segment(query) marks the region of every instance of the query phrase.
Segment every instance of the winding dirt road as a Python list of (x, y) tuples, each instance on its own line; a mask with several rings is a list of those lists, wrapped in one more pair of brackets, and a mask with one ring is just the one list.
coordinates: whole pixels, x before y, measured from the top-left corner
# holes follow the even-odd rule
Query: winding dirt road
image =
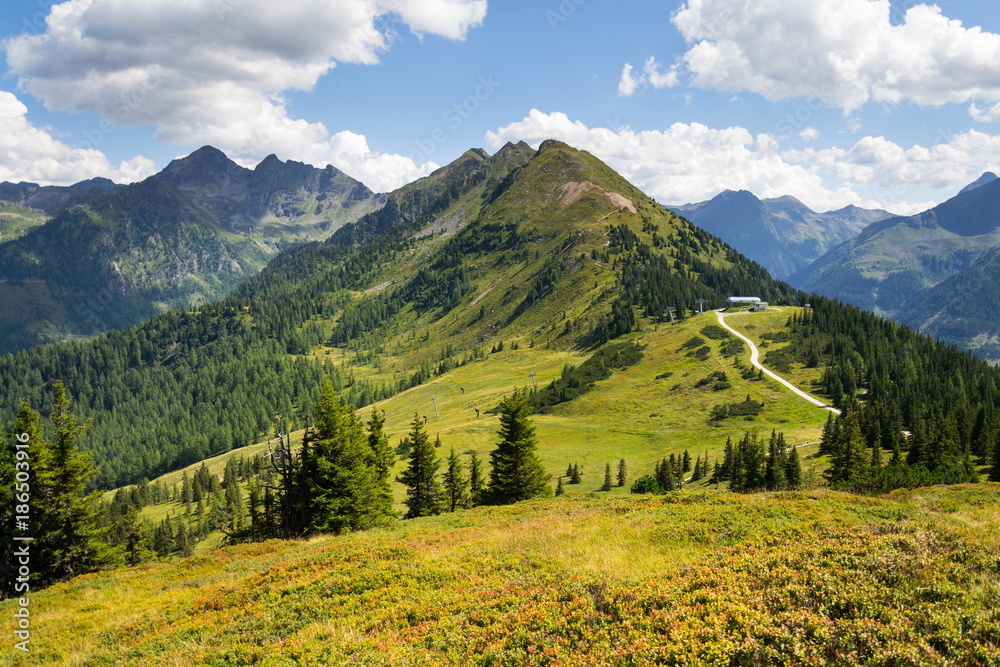
[(814, 405), (839, 415), (841, 411), (808, 394), (791, 383), (768, 369), (762, 366), (759, 360), (760, 355), (757, 346), (747, 337), (736, 330), (725, 322), (727, 314), (720, 311), (716, 311), (716, 315), (720, 325), (727, 330), (749, 345), (751, 351), (751, 355), (750, 359), (752, 366), (762, 370), (764, 374), (778, 382), (796, 394)]

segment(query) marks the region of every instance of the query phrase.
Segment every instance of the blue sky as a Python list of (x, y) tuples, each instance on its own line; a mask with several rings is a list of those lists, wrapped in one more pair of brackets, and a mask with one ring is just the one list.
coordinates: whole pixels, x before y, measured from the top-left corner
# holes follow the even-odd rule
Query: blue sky
[(249, 167), (270, 153), (322, 166), (331, 163), (379, 190), (387, 190), (419, 177), (477, 145), (493, 152), (506, 141), (558, 138), (595, 154), (664, 204), (704, 200), (724, 189), (747, 189), (764, 198), (790, 193), (820, 211), (855, 203), (909, 214), (942, 201), (987, 170), (1000, 170), (1000, 8), (994, 0), (952, 0), (929, 6), (912, 0), (702, 0), (614, 3), (597, 0), (302, 0), (75, 0), (59, 3), (7, 0), (0, 21), (4, 77), (0, 78), (0, 180), (65, 184), (100, 174), (122, 182), (141, 179), (204, 144), (212, 144)]

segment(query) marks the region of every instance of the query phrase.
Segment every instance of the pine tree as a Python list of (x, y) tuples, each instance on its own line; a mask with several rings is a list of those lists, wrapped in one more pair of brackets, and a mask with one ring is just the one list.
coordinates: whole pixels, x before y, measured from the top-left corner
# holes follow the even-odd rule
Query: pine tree
[(581, 484), (581, 475), (578, 463), (573, 465), (569, 483), (572, 484)]
[(440, 465), (433, 445), (423, 428), (424, 422), (418, 414), (414, 414), (409, 437), (410, 444), (409, 465), (400, 477), (400, 481), (408, 488), (406, 502), (408, 510), (404, 518), (413, 518), (440, 514), (443, 497), (443, 492), (437, 479), (437, 472)]
[(490, 504), (506, 504), (550, 494), (547, 475), (536, 453), (537, 440), (535, 436), (534, 427), (530, 419), (531, 409), (528, 403), (529, 392), (518, 389), (510, 396), (503, 399), (500, 404), (500, 419), (501, 427), (498, 433), (500, 440), (491, 455), (491, 465), (490, 480), (486, 495)]
[(617, 482), (619, 487), (625, 486), (627, 479), (627, 471), (626, 464), (624, 458), (621, 458), (619, 462), (618, 469)]
[(389, 445), (388, 438), (384, 430), (385, 418), (385, 413), (373, 407), (371, 418), (367, 423), (369, 447), (372, 453), (372, 462), (378, 471), (380, 480), (388, 480), (391, 468), (395, 462), (396, 456)]
[(992, 466), (990, 470), (989, 481), (1000, 482), (1000, 433), (994, 432), (992, 446)]
[(191, 535), (186, 522), (181, 522), (178, 527), (175, 538), (175, 550), (183, 557), (187, 557), (193, 554), (195, 542)]
[(682, 458), (682, 468), (681, 472), (684, 473), (691, 471), (692, 467), (691, 458), (688, 450), (684, 450)]
[(717, 476), (716, 475), (717, 481), (727, 481), (731, 479), (733, 464), (733, 460), (735, 452), (731, 437), (727, 437), (727, 439), (724, 451), (724, 457)]
[(448, 458), (446, 471), (443, 478), (443, 486), (450, 513), (459, 508), (469, 507), (469, 484), (465, 477), (462, 464), (453, 447)]
[(611, 467), (610, 463), (606, 463), (604, 482), (600, 490), (603, 491), (610, 491), (612, 487), (612, 478)]
[(788, 454), (786, 461), (785, 474), (788, 488), (793, 489), (797, 489), (801, 488), (802, 482), (802, 473), (800, 461), (796, 448), (792, 447)]
[(106, 562), (110, 557), (101, 538), (106, 531), (98, 527), (101, 515), (100, 492), (85, 493), (87, 485), (96, 473), (89, 454), (79, 451), (78, 441), (90, 426), (90, 420), (81, 425), (70, 409), (71, 399), (63, 383), (58, 380), (53, 385), (54, 395), (54, 411), (51, 416), (55, 431), (50, 450), (49, 469), (33, 495), (40, 510), (39, 534), (34, 543), (38, 560), (33, 559), (33, 566), (37, 563), (40, 579), (47, 583), (61, 580), (83, 573), (93, 571)]
[(783, 434), (779, 434), (773, 430), (769, 444), (769, 454), (765, 466), (765, 487), (769, 490), (783, 490), (787, 487), (786, 472), (786, 458), (784, 450), (784, 441)]
[(560, 496), (564, 495), (564, 493), (562, 477), (558, 477), (557, 486), (555, 492), (555, 496)]
[(384, 523), (392, 517), (392, 498), (387, 479), (383, 478), (375, 455), (363, 430), (363, 424), (353, 408), (345, 405), (336, 394), (331, 383), (327, 380), (315, 409), (315, 425), (308, 447), (303, 446), (299, 495), (303, 534), (325, 532), (342, 533), (346, 531), (360, 530)]
[(470, 502), (471, 506), (476, 506), (481, 504), (484, 490), (484, 478), (480, 461), (477, 454), (474, 450), (470, 456), (470, 478), (469, 482), (470, 490)]

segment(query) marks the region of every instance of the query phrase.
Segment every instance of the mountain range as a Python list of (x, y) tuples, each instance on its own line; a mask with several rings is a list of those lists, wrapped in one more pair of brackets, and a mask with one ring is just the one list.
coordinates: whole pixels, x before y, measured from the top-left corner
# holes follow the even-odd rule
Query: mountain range
[(835, 211), (817, 213), (796, 198), (789, 196), (761, 200), (750, 192), (726, 190), (710, 200), (699, 203), (668, 207), (673, 211), (686, 217), (697, 225), (738, 249), (742, 253), (763, 265), (778, 279), (784, 279), (804, 268), (832, 248), (856, 236), (868, 225), (893, 216), (886, 211), (864, 209), (850, 205)]
[(997, 296), (997, 277), (1000, 272), (1000, 182), (994, 174), (987, 173), (953, 198), (925, 212), (911, 216), (896, 216), (872, 224), (857, 236), (834, 248), (808, 266), (789, 277), (790, 282), (800, 288), (836, 298), (886, 316), (990, 360), (1000, 360), (1000, 300)]
[(0, 228), (7, 231), (0, 244), (0, 301), (6, 305), (0, 316), (0, 354), (40, 343), (89, 335), (132, 324), (171, 308), (186, 308), (218, 298), (258, 271), (282, 248), (303, 241), (326, 238), (339, 228), (384, 205), (385, 198), (331, 166), (321, 169), (293, 161), (283, 162), (271, 154), (252, 170), (239, 166), (215, 148), (203, 147), (142, 182), (120, 186), (104, 179), (93, 179), (68, 187), (42, 187), (28, 183), (0, 183)]

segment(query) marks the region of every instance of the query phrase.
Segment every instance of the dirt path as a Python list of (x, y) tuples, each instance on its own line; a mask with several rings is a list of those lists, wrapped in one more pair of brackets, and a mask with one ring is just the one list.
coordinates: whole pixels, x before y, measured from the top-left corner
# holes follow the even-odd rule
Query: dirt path
[(716, 311), (717, 318), (720, 325), (727, 330), (749, 345), (751, 352), (751, 356), (750, 360), (753, 367), (761, 369), (763, 373), (781, 384), (797, 395), (803, 398), (812, 404), (838, 415), (841, 414), (839, 410), (827, 404), (823, 401), (808, 394), (791, 383), (773, 372), (763, 367), (759, 360), (759, 351), (756, 345), (747, 337), (736, 330), (725, 322), (726, 314), (720, 311)]
[(476, 297), (474, 299), (467, 307), (467, 309), (470, 309), (479, 303), (479, 301), (487, 295), (501, 282), (502, 278), (498, 278), (497, 280), (484, 291)]

